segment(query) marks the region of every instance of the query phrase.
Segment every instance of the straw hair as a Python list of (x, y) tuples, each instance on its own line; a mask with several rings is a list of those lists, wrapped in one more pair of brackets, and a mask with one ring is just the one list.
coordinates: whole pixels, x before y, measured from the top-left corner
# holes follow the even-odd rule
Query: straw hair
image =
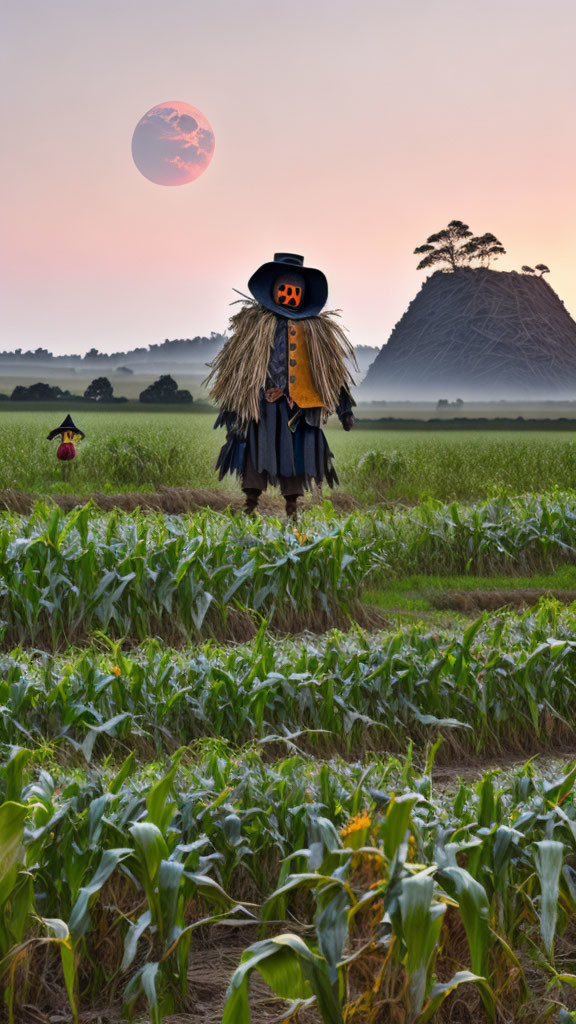
[[(243, 427), (250, 421), (259, 421), (260, 390), (265, 387), (267, 370), (276, 328), (276, 314), (267, 310), (254, 300), (246, 300), (239, 311), (230, 318), (231, 335), (210, 365), (211, 370), (204, 382), (213, 400), (225, 410), (235, 412)], [(306, 339), (312, 379), (315, 389), (322, 400), (324, 421), (336, 410), (342, 386), (348, 389), (355, 383), (347, 364), (347, 360), (358, 370), (354, 350), (343, 329), (333, 318), (339, 316), (338, 311), (326, 311), (317, 316), (300, 319)]]

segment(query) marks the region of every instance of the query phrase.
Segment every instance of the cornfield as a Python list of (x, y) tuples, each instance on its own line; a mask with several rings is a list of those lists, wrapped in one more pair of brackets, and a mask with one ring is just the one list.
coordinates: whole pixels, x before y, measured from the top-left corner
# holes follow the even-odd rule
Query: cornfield
[(59, 507), (38, 504), (30, 517), (6, 513), (0, 523), (0, 643), (40, 645), (54, 649), (83, 640), (98, 629), (113, 637), (140, 640), (157, 635), (172, 643), (208, 636), (237, 639), (254, 634), (254, 624), (265, 620), (278, 629), (327, 628), (363, 614), (359, 598), (362, 587), (386, 578), (386, 574), (508, 571), (520, 572), (573, 559), (576, 540), (576, 497), (570, 492), (540, 496), (510, 497), (503, 495), (475, 506), (427, 502), (414, 509), (355, 513), (343, 518), (335, 515), (329, 504), (309, 511), (298, 534), (278, 520), (257, 518), (252, 524), (233, 516), (207, 511), (180, 517), (149, 513), (99, 513), (89, 504), (65, 514)]
[[(421, 771), (409, 760), (317, 763), (295, 756), (267, 765), (256, 750), (237, 755), (221, 741), (177, 752), (166, 768), (139, 769), (133, 752), (113, 769), (109, 763), (91, 771), (48, 769), (37, 751), (13, 747), (2, 772), (0, 901), (2, 905), (0, 952), (8, 1019), (18, 1020), (19, 1007), (33, 999), (38, 1010), (53, 1010), (56, 990), (74, 1020), (97, 999), (129, 1014), (142, 998), (155, 1022), (178, 1007), (192, 1009), (186, 982), (188, 962), (202, 956), (202, 929), (234, 929), (255, 937), (231, 981), (223, 1021), (249, 1021), (246, 981), (252, 970), (260, 971), (283, 999), (316, 1003), (322, 1021), (365, 1020), (366, 1011), (383, 1016), (390, 1004), (398, 1006), (398, 1020), (433, 1021), (446, 995), (465, 984), (478, 1019), (525, 1019), (548, 1019), (554, 998), (570, 1000), (571, 927), (576, 908), (576, 764), (548, 779), (529, 764), (509, 775), (489, 773), (473, 785), (461, 782), (445, 792), (432, 782), (433, 752)], [(293, 931), (281, 927), (287, 916), (293, 919)], [(535, 972), (539, 996), (534, 999)]]
[(357, 756), (367, 749), (401, 752), (410, 741), (422, 748), (442, 731), (446, 758), (467, 752), (481, 755), (573, 744), (576, 738), (573, 710), (576, 694), (576, 610), (549, 600), (522, 614), (484, 615), (457, 630), (425, 633), (419, 625), (379, 634), (329, 632), (322, 637), (299, 640), (275, 638), (262, 627), (253, 642), (232, 647), (211, 642), (177, 651), (151, 639), (133, 651), (100, 637), (97, 649), (75, 650), (57, 658), (17, 651), (0, 657), (0, 703), (7, 709), (0, 721), (0, 744), (49, 744), (62, 751), (79, 750), (89, 762), (95, 752), (116, 757), (133, 748), (159, 757), (204, 737), (222, 738), (236, 745), (257, 742), (263, 749)]
[(411, 573), (528, 573), (575, 560), (576, 495), (558, 490), (543, 495), (498, 493), (476, 505), (427, 500), (415, 508), (361, 510), (339, 517), (329, 503), (309, 509), (296, 530), (275, 518), (250, 520), (209, 510), (182, 516), (138, 512), (106, 514), (90, 505), (68, 512), (38, 503), (30, 516), (5, 513), (0, 518), (0, 981), (7, 1024), (29, 1024), (32, 1006), (36, 1020), (145, 1019), (158, 1024), (175, 1012), (203, 1019), (194, 972), (202, 970), (208, 945), (222, 954), (210, 1019), (229, 1024), (258, 1024), (263, 1004), (273, 1018), (352, 1024), (424, 1024), (428, 1021), (566, 1024), (576, 1016), (576, 763), (569, 759), (575, 746), (576, 608), (547, 599), (525, 612), (502, 611), (440, 624), (436, 620), (384, 623), (363, 604), (362, 592)]

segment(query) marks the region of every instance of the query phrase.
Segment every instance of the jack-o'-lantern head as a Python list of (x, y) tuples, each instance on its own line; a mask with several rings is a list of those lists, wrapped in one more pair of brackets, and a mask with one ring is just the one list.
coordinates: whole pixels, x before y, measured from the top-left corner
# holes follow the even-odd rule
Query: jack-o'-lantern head
[(275, 302), (280, 305), (295, 309), (301, 306), (304, 298), (305, 284), (303, 275), (289, 272), (278, 277), (274, 283), (273, 290), (273, 297)]
[(253, 298), (265, 309), (275, 314), (281, 314), (287, 319), (303, 319), (318, 315), (326, 302), (328, 294), (328, 283), (322, 271), (304, 265), (304, 256), (292, 253), (279, 252), (274, 254), (274, 259), (263, 264), (253, 273), (248, 282), (248, 288)]

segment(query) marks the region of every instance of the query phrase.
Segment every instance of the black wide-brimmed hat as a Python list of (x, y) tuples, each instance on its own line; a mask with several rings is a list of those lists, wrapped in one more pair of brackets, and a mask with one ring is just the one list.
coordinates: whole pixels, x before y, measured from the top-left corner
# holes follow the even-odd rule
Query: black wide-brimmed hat
[[(304, 256), (290, 253), (275, 253), (273, 261), (264, 264), (253, 274), (248, 283), (248, 288), (256, 300), (267, 309), (292, 319), (300, 319), (317, 315), (326, 303), (328, 292), (328, 284), (324, 273), (317, 269), (303, 266)], [(305, 283), (304, 299), (301, 306), (293, 308), (275, 302), (273, 296), (273, 284), (283, 271), (293, 271), (303, 276)]]
[(77, 434), (83, 439), (85, 436), (84, 432), (76, 427), (70, 415), (68, 414), (60, 426), (51, 431), (47, 437), (49, 441), (60, 434), (62, 435), (66, 432), (73, 432)]

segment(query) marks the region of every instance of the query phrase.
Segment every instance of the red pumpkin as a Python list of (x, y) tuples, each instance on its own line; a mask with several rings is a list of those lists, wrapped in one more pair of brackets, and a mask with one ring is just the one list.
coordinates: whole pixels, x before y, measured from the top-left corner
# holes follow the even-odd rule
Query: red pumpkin
[(57, 458), (62, 461), (69, 461), (75, 458), (75, 448), (73, 443), (69, 442), (62, 442), (57, 451)]

